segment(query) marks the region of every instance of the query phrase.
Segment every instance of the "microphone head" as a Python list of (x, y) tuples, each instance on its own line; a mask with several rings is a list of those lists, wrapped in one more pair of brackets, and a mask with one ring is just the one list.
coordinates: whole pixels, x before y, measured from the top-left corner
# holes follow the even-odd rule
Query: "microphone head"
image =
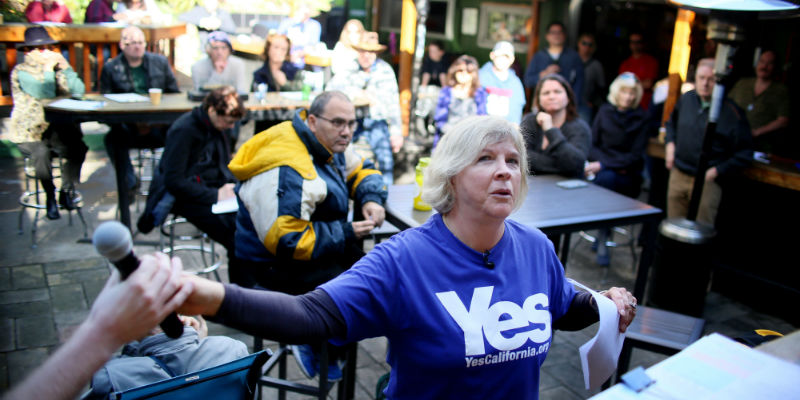
[(107, 221), (98, 226), (94, 233), (92, 242), (98, 253), (113, 262), (119, 261), (132, 252), (133, 248), (132, 238), (130, 232), (126, 226), (117, 221)]

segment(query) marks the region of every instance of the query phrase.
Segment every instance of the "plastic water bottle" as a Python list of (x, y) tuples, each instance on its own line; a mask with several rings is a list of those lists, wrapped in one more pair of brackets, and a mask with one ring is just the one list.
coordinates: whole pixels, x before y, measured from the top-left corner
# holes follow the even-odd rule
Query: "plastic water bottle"
[(259, 83), (257, 86), (257, 90), (256, 97), (262, 104), (266, 102), (266, 94), (268, 90), (268, 85), (265, 83)]
[(422, 198), (423, 183), (425, 170), (428, 166), (430, 162), (430, 157), (422, 157), (418, 162), (415, 169), (415, 180), (418, 187), (418, 191), (416, 196), (414, 198), (413, 209), (421, 211), (428, 211), (432, 209), (432, 206), (423, 201)]

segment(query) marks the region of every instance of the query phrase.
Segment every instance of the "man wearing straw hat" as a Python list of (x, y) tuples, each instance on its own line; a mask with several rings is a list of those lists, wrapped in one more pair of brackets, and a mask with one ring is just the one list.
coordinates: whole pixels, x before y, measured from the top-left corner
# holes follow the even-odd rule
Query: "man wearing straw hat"
[(375, 160), (386, 184), (391, 184), (393, 180), (393, 153), (398, 152), (403, 145), (403, 137), (401, 131), (401, 118), (398, 87), (396, 77), (392, 68), (388, 63), (377, 57), (377, 54), (385, 50), (386, 46), (379, 43), (377, 32), (363, 32), (360, 41), (353, 46), (358, 52), (357, 60), (360, 68), (353, 71), (344, 71), (334, 76), (326, 86), (326, 90), (340, 90), (346, 93), (360, 93), (370, 100), (370, 113), (368, 117), (361, 119), (358, 127), (353, 138), (353, 143), (366, 141), (374, 155)]

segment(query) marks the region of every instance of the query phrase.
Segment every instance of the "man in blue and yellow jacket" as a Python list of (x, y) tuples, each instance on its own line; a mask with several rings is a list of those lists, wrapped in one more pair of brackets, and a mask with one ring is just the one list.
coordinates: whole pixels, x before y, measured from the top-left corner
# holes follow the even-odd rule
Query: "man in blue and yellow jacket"
[[(272, 290), (293, 294), (304, 294), (345, 271), (364, 254), (356, 242), (383, 222), (385, 215), (384, 204), (387, 193), (382, 177), (370, 161), (362, 158), (349, 146), (356, 126), (354, 106), (343, 92), (329, 91), (317, 96), (309, 110), (298, 111), (294, 118), (257, 134), (243, 145), (229, 165), (229, 169), (240, 182), (236, 190), (239, 205), (235, 238), (236, 255), (241, 260), (243, 277), (231, 275), (232, 282), (251, 287), (257, 285)], [(305, 345), (292, 347), (302, 371), (311, 379), (319, 371), (318, 350)], [(327, 378), (332, 381), (341, 379), (340, 365), (334, 361), (343, 355), (343, 350), (329, 347), (330, 360)], [(364, 221), (347, 222), (350, 197), (362, 211)]]
[[(355, 246), (357, 241), (383, 222), (385, 213), (383, 206), (387, 193), (381, 176), (370, 161), (359, 156), (349, 146), (356, 123), (354, 106), (342, 92), (330, 91), (317, 97), (308, 111), (299, 111), (292, 121), (284, 122), (256, 135), (243, 145), (229, 165), (229, 169), (241, 183), (237, 189), (239, 207), (236, 235), (236, 254), (247, 263), (253, 282), (238, 282), (248, 287), (256, 283), (269, 289), (298, 294), (311, 290), (349, 268), (363, 253)], [(347, 222), (349, 197), (361, 208), (365, 221)]]

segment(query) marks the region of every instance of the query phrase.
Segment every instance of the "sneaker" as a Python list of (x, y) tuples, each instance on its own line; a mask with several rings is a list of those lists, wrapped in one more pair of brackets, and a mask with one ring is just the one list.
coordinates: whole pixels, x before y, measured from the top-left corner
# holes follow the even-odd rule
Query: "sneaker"
[(343, 374), (342, 370), (337, 362), (329, 364), (328, 369), (328, 374), (327, 374), (329, 382), (337, 382), (342, 380)]
[[(317, 365), (319, 364), (316, 357), (311, 348), (310, 345), (291, 345), (290, 348), (299, 368), (308, 379), (314, 378), (317, 374)], [(341, 369), (339, 372), (341, 380)], [(330, 376), (330, 371), (328, 375)]]

